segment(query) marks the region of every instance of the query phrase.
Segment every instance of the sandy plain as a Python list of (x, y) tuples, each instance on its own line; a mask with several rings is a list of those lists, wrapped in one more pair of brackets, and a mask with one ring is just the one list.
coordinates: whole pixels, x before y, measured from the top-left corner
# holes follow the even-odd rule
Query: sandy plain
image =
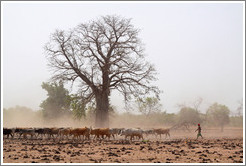
[(3, 163), (243, 163), (244, 156), (243, 153), (243, 129), (237, 128), (226, 128), (223, 133), (218, 129), (204, 129), (202, 134), (204, 138), (196, 140), (196, 134), (192, 128), (191, 131), (182, 131), (178, 130), (170, 132), (171, 138), (162, 136), (162, 138), (156, 137), (152, 135), (144, 137), (144, 140), (133, 140), (135, 141), (124, 140), (124, 137), (119, 136), (114, 140), (113, 138), (109, 140), (81, 140), (75, 141), (71, 139), (57, 140), (49, 139), (40, 137), (36, 139), (18, 139), (17, 137), (11, 138), (4, 138), (3, 143)]

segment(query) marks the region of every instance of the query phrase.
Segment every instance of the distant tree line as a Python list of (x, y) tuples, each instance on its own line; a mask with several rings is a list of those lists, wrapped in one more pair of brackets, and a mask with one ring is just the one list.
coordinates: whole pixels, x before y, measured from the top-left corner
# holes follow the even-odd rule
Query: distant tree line
[[(188, 123), (192, 125), (196, 125), (198, 123), (208, 126), (217, 126), (221, 128), (221, 131), (223, 131), (225, 125), (239, 126), (242, 125), (242, 116), (230, 116), (230, 111), (227, 106), (221, 104), (215, 103), (210, 106), (204, 114), (199, 111), (199, 106), (201, 103), (201, 99), (192, 106), (179, 105), (181, 110), (176, 114), (171, 114), (166, 112), (161, 111), (161, 105), (159, 99), (154, 97), (147, 97), (145, 98), (139, 98), (135, 101), (137, 109), (140, 113), (140, 115), (126, 114), (121, 115), (117, 113), (112, 105), (110, 105), (109, 113), (111, 121), (115, 121), (113, 119), (121, 116), (124, 120), (124, 116), (129, 118), (138, 117), (138, 119), (147, 122), (154, 125), (158, 124), (163, 125), (174, 125), (180, 123)], [(68, 90), (65, 89), (63, 82), (60, 81), (59, 83), (43, 83), (41, 87), (47, 91), (47, 99), (43, 101), (40, 105), (42, 109), (43, 114), (44, 118), (48, 119), (57, 118), (60, 116), (67, 115), (73, 116), (74, 119), (81, 120), (89, 119), (95, 122), (96, 108), (93, 102), (88, 105), (83, 103), (83, 97), (81, 97), (77, 94), (69, 94)], [(131, 119), (127, 119), (128, 122)]]
[[(211, 127), (219, 127), (221, 130), (221, 124), (224, 126), (237, 127), (243, 127), (243, 116), (235, 115), (237, 116), (228, 116), (225, 121), (226, 122), (220, 123), (222, 120), (216, 120), (217, 114), (215, 117), (209, 108), (209, 112), (204, 113), (199, 113), (195, 112), (193, 108), (187, 107), (188, 108), (183, 108), (177, 113), (167, 113), (166, 111), (154, 112), (147, 116), (143, 114), (135, 114), (127, 112), (123, 113), (118, 113), (112, 105), (110, 112), (110, 126), (116, 126), (120, 124), (123, 127), (131, 126), (140, 127), (145, 127), (145, 128), (157, 126), (169, 127), (186, 122), (190, 124), (197, 125), (197, 123), (201, 123), (202, 126)], [(17, 124), (12, 127), (16, 127), (21, 123), (21, 127), (25, 127), (25, 124), (34, 124), (34, 128), (36, 123), (41, 124), (46, 124), (46, 122), (52, 121), (54, 122), (64, 115), (66, 117), (65, 119), (73, 120), (74, 122), (82, 125), (91, 123), (92, 127), (95, 120), (95, 108), (91, 107), (86, 108), (85, 113), (80, 119), (76, 117), (76, 114), (69, 110), (68, 113), (61, 113), (57, 114), (57, 116), (52, 118), (46, 115), (43, 110), (35, 111), (27, 107), (21, 106), (17, 106), (6, 109), (5, 107), (3, 110), (3, 126), (8, 126), (8, 124)], [(210, 108), (214, 108), (220, 104), (213, 104)], [(224, 116), (220, 117), (224, 119)]]

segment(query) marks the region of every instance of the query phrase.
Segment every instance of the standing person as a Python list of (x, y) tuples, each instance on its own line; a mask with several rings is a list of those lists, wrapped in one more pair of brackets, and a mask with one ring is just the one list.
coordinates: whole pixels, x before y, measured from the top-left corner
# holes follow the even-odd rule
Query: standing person
[(201, 128), (199, 123), (198, 126), (198, 127), (196, 131), (194, 132), (198, 131), (197, 138), (197, 140), (200, 135), (203, 139), (203, 136), (201, 134)]

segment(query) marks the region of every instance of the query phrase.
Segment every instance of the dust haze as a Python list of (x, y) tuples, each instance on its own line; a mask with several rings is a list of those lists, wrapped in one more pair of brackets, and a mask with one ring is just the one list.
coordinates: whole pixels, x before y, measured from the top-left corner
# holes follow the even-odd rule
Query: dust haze
[[(70, 127), (74, 128), (79, 127), (90, 126), (94, 127), (95, 121), (94, 117), (86, 116), (79, 120), (73, 117), (73, 115), (63, 115), (56, 118), (49, 119), (45, 119), (43, 116), (42, 111), (20, 110), (17, 108), (12, 109), (4, 110), (3, 117), (3, 127), (11, 128), (14, 127)], [(160, 118), (154, 117), (153, 115), (151, 119), (148, 119), (150, 118), (144, 116), (127, 113), (122, 113), (124, 114), (118, 114), (110, 115), (110, 127), (129, 128), (133, 127), (138, 128), (147, 128), (166, 127), (170, 127), (170, 124), (164, 125), (163, 126), (160, 122)]]
[(69, 116), (62, 116), (58, 118), (49, 119), (45, 119), (42, 114), (42, 111), (21, 110), (16, 109), (18, 110), (5, 110), (3, 114), (3, 126), (6, 127), (10, 128), (15, 127), (81, 127), (86, 125), (86, 126), (90, 125), (88, 122), (75, 120), (73, 117)]
[[(42, 111), (34, 111), (26, 107), (16, 106), (15, 108), (3, 109), (3, 127), (11, 128), (18, 127), (70, 127), (75, 128), (88, 126), (86, 127), (94, 127), (95, 121), (95, 117), (88, 115), (79, 120), (79, 119), (74, 118), (73, 114), (69, 115), (62, 115), (58, 117), (51, 119), (44, 118)], [(179, 114), (169, 114), (165, 112), (158, 113), (147, 116), (140, 114), (135, 114), (127, 112), (128, 113), (119, 113), (115, 112), (110, 115), (110, 128), (140, 128), (144, 129), (159, 128), (170, 128), (176, 125), (179, 121)], [(227, 129), (237, 128), (241, 130), (243, 129), (243, 119), (242, 115), (237, 117), (230, 117), (230, 122), (225, 127), (225, 132), (222, 134), (227, 134), (232, 135), (227, 132)], [(220, 131), (220, 127), (216, 125), (212, 125), (205, 122), (207, 121), (202, 121), (202, 127), (204, 131), (216, 131), (211, 135), (215, 134), (218, 135), (218, 131)], [(182, 126), (178, 129), (185, 132), (189, 132)], [(191, 130), (196, 129), (195, 125), (188, 126)]]

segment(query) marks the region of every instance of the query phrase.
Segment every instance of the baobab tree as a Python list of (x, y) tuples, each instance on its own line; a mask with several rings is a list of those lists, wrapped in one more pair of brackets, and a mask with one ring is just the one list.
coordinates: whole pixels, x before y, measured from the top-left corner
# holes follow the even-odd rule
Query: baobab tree
[(115, 89), (119, 91), (123, 95), (126, 102), (128, 101), (133, 97), (143, 96), (150, 93), (154, 93), (157, 97), (160, 92), (158, 87), (151, 85), (152, 81), (156, 80), (156, 72), (154, 66), (145, 60), (145, 57), (143, 45), (138, 36), (139, 32), (131, 23), (131, 19), (126, 19), (119, 16), (101, 16), (99, 19), (80, 24), (73, 29), (67, 31), (61, 30), (56, 30), (51, 36), (50, 40), (45, 47), (49, 64), (54, 73), (52, 77), (53, 80), (59, 80), (75, 82), (79, 81), (80, 86), (79, 91), (84, 101), (89, 101), (94, 100), (96, 104), (96, 127), (109, 127), (109, 116), (108, 112), (109, 108), (109, 99), (111, 91)]

